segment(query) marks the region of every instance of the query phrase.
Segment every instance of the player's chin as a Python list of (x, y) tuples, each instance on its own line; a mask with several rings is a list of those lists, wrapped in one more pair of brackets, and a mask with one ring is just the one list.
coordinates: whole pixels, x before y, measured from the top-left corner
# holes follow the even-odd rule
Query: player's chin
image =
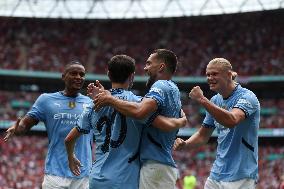
[(74, 84), (73, 87), (73, 89), (78, 90), (79, 90), (84, 86), (81, 84)]

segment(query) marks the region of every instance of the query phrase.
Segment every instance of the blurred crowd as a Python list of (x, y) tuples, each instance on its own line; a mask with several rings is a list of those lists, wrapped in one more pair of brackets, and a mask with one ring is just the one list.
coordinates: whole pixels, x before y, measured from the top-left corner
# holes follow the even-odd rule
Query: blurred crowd
[[(197, 179), (197, 185), (195, 189), (202, 189), (207, 178), (210, 173), (210, 169), (215, 159), (215, 152), (216, 148), (215, 144), (207, 145), (199, 148), (180, 151), (174, 151), (174, 157), (178, 165), (180, 172), (180, 179), (187, 175), (194, 175)], [(259, 147), (259, 181), (256, 189), (279, 189), (281, 182), (281, 178), (284, 174), (284, 149), (283, 145), (264, 145)]]
[[(40, 189), (41, 184), (44, 172), (44, 160), (48, 141), (46, 136), (33, 135), (17, 137), (6, 143), (3, 140), (4, 132), (0, 133), (0, 152), (1, 156), (0, 161), (0, 189)], [(202, 189), (205, 181), (209, 174), (210, 169), (215, 158), (215, 151), (216, 147), (214, 143), (209, 144), (199, 148), (174, 152), (174, 157), (177, 163), (180, 173), (180, 179), (189, 174), (194, 175), (197, 179), (197, 184), (196, 189)], [(260, 146), (259, 151), (259, 181), (257, 189), (279, 189), (281, 177), (284, 173), (284, 147), (280, 145), (266, 145), (264, 146)]]
[(37, 136), (28, 136), (18, 137), (8, 142), (4, 142), (3, 138), (4, 134), (0, 133), (0, 155), (1, 153), (0, 162), (0, 189), (40, 189), (43, 177), (44, 171), (44, 160), (46, 152), (48, 142), (47, 137)]
[(24, 92), (19, 91), (17, 92), (5, 91), (1, 91), (0, 89), (0, 120), (15, 120), (19, 117), (21, 117), (25, 115), (35, 101), (39, 95), (39, 93), (33, 92)]
[(204, 76), (204, 70), (209, 60), (215, 57), (224, 57), (231, 61), (235, 70), (242, 76), (259, 75), (280, 75), (284, 73), (284, 10), (276, 10), (228, 15), (206, 16), (182, 18), (148, 19), (120, 20), (77, 20), (53, 19), (0, 18), (0, 69), (7, 69), (47, 71), (58, 72), (71, 60), (79, 60), (86, 65), (88, 72), (98, 74), (105, 74), (106, 62), (115, 54), (127, 54), (137, 59), (137, 75), (143, 75), (144, 62), (152, 50), (158, 48), (167, 48), (172, 50), (178, 55), (180, 63), (177, 76)]
[[(1, 91), (0, 89), (0, 120), (15, 120), (19, 117), (23, 117), (31, 107), (34, 102), (39, 95), (39, 93), (35, 92), (21, 92)], [(282, 128), (284, 124), (284, 99), (260, 99), (261, 109), (261, 115), (260, 128)], [(185, 93), (182, 97), (182, 101), (183, 109), (187, 116), (188, 121), (188, 125), (186, 127), (194, 128), (198, 128), (201, 124), (205, 115), (205, 109), (201, 107), (198, 103), (189, 99)]]

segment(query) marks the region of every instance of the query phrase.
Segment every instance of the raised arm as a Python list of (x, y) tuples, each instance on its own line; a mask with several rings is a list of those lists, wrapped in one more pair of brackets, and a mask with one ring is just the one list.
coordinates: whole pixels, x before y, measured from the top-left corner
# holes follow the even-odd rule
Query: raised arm
[(7, 129), (6, 134), (4, 138), (5, 141), (7, 141), (15, 135), (22, 135), (26, 133), (28, 131), (35, 125), (39, 122), (39, 121), (31, 117), (26, 115), (21, 119), (22, 118), (18, 118), (16, 122), (11, 127)]
[(143, 98), (143, 99), (140, 103), (132, 102), (125, 101), (117, 98), (111, 95), (109, 91), (104, 90), (96, 96), (94, 100), (95, 102), (95, 106), (94, 106), (96, 111), (105, 106), (111, 106), (117, 110), (119, 112), (126, 116), (132, 117), (136, 119), (143, 119), (147, 117), (150, 114), (156, 111), (157, 109), (157, 105), (156, 101), (150, 98)]
[(238, 108), (233, 108), (233, 109), (229, 111), (224, 109), (217, 106), (205, 97), (204, 98), (203, 93), (199, 86), (197, 86), (193, 88), (189, 94), (190, 98), (194, 99), (195, 100), (199, 103), (214, 117), (216, 121), (223, 125), (224, 127), (231, 128), (235, 127), (236, 125), (245, 119), (245, 115), (244, 111)]
[(163, 116), (160, 115), (155, 118), (152, 124), (154, 127), (159, 129), (163, 131), (169, 132), (183, 127), (187, 124), (187, 119), (185, 113), (181, 109), (182, 117), (180, 118), (171, 118)]
[(81, 164), (79, 160), (76, 157), (74, 153), (74, 149), (76, 141), (81, 135), (77, 128), (73, 128), (66, 137), (64, 141), (65, 142), (65, 146), (67, 153), (69, 165), (69, 167), (71, 171), (74, 175), (79, 176), (81, 172), (80, 170)]

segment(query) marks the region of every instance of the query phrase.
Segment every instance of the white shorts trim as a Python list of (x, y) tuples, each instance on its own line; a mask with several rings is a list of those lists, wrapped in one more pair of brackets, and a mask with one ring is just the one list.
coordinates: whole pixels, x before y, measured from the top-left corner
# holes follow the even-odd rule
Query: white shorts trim
[(79, 189), (77, 188), (84, 189), (88, 189), (89, 187), (89, 178), (87, 177), (82, 178), (78, 179), (72, 178), (68, 178), (52, 175), (46, 174), (45, 173), (44, 178), (42, 185), (42, 189), (67, 189), (65, 188), (74, 189)]
[(245, 179), (237, 180), (239, 181), (226, 182), (213, 180), (209, 178), (207, 178), (204, 188), (205, 189), (254, 189), (256, 188), (256, 184), (255, 180), (246, 178)]
[(143, 164), (141, 170), (140, 169), (140, 174), (139, 189), (174, 189), (176, 184), (176, 181), (178, 177), (178, 172), (177, 168), (172, 167), (168, 165), (165, 165), (155, 161), (147, 161), (147, 162)]

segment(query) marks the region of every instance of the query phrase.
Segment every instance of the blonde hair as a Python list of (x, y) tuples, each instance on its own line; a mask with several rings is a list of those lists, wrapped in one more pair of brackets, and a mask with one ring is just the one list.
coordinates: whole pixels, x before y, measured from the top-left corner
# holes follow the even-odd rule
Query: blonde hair
[(232, 71), (232, 80), (234, 80), (235, 81), (237, 76), (238, 76), (237, 72), (233, 71), (232, 65), (231, 64), (227, 59), (223, 58), (215, 58), (211, 60), (208, 64), (219, 65), (222, 69)]
[(232, 66), (231, 64), (227, 59), (223, 58), (215, 58), (211, 60), (208, 64), (215, 64), (215, 65), (217, 64), (221, 66), (223, 68), (227, 70), (232, 70)]

